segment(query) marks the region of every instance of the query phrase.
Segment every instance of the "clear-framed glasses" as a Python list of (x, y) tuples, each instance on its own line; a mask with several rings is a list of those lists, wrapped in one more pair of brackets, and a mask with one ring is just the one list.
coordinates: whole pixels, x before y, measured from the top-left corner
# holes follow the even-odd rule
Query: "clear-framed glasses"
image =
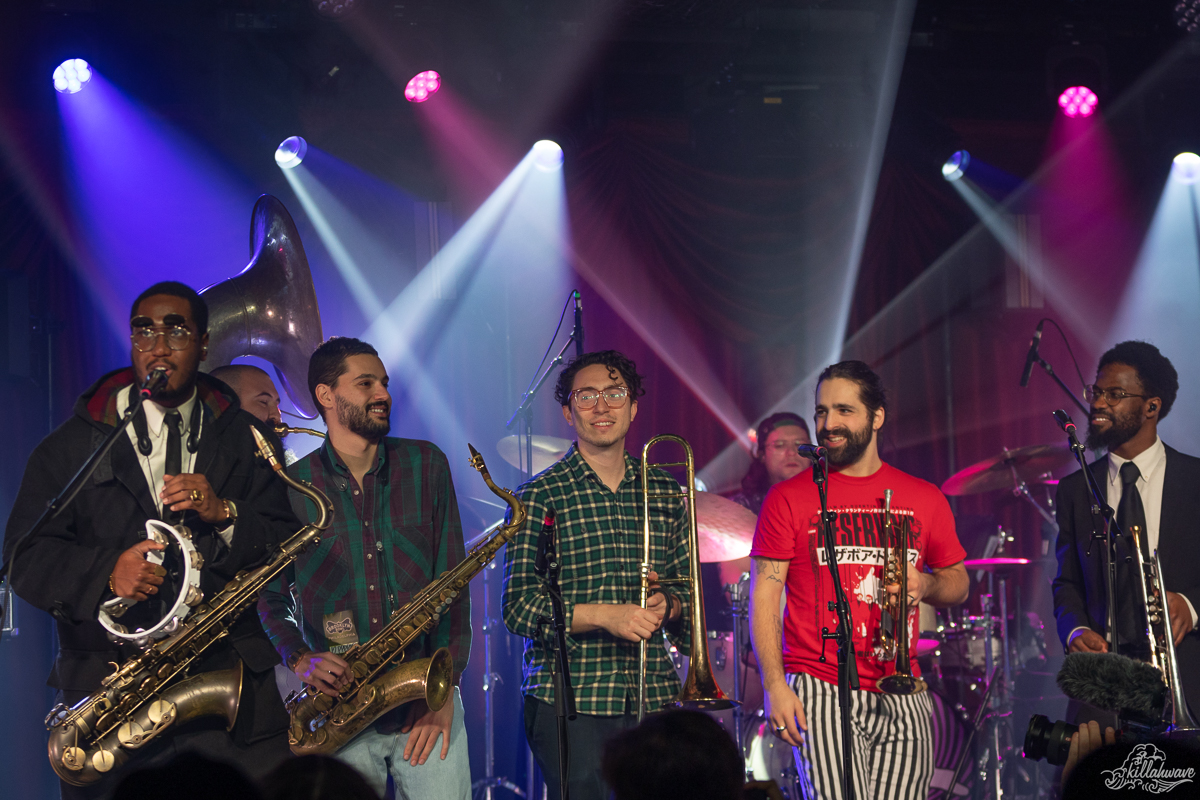
[(810, 444), (806, 441), (803, 442), (797, 439), (792, 441), (784, 440), (777, 440), (767, 445), (768, 449), (778, 454), (795, 452), (796, 448), (798, 444)]
[(183, 326), (174, 326), (169, 328), (161, 327), (146, 327), (137, 329), (131, 333), (130, 338), (134, 348), (141, 352), (148, 352), (155, 348), (158, 336), (165, 336), (169, 348), (174, 351), (179, 351), (187, 348), (192, 338), (192, 332)]
[(629, 388), (624, 386), (620, 386), (599, 390), (588, 388), (576, 390), (570, 393), (579, 409), (590, 409), (596, 406), (602, 396), (608, 408), (620, 408), (624, 406), (629, 396)]
[(1145, 398), (1147, 395), (1134, 394), (1130, 394), (1119, 388), (1104, 388), (1093, 384), (1084, 387), (1084, 396), (1088, 403), (1103, 402), (1114, 405), (1130, 397), (1141, 398)]

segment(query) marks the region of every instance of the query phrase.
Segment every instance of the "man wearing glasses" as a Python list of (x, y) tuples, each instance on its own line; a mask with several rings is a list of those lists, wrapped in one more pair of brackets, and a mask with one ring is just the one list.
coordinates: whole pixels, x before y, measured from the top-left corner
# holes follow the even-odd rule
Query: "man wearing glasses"
[[(1131, 552), (1130, 526), (1140, 526), (1145, 556), (1158, 550), (1185, 695), (1200, 703), (1200, 642), (1195, 631), (1200, 593), (1200, 565), (1197, 560), (1194, 528), (1200, 516), (1200, 460), (1167, 447), (1158, 436), (1157, 425), (1171, 410), (1178, 391), (1178, 376), (1171, 362), (1152, 345), (1135, 340), (1118, 344), (1101, 357), (1095, 384), (1085, 389), (1090, 408), (1086, 446), (1109, 452), (1089, 466), (1115, 512), (1123, 536), (1118, 546), (1117, 587), (1117, 628), (1120, 653), (1144, 660), (1148, 654), (1145, 620), (1137, 574), (1123, 555)], [(1053, 584), (1055, 612), (1059, 634), (1068, 652), (1109, 652), (1111, 639), (1107, 631), (1105, 545), (1092, 539), (1093, 532), (1103, 532), (1103, 519), (1091, 514), (1091, 499), (1081, 470), (1060, 481), (1055, 508), (1060, 531), (1056, 547), (1060, 570)]]
[[(523, 693), (526, 737), (554, 798), (560, 791), (557, 728), (552, 677), (551, 608), (536, 569), (543, 540), (543, 520), (553, 511), (571, 671), (578, 717), (568, 725), (570, 750), (568, 783), (572, 800), (605, 800), (609, 794), (601, 776), (601, 751), (605, 739), (637, 722), (639, 642), (652, 640), (647, 653), (647, 711), (656, 711), (676, 696), (681, 684), (656, 633), (665, 625), (670, 634), (687, 639), (681, 594), (653, 594), (646, 609), (640, 608), (640, 566), (643, 557), (642, 488), (639, 462), (625, 451), (625, 438), (637, 411), (642, 379), (631, 360), (612, 350), (579, 355), (560, 373), (554, 393), (578, 439), (562, 459), (518, 489), (530, 522), (507, 547), (502, 615), (509, 630), (525, 638)], [(651, 498), (651, 579), (687, 577), (687, 520), (679, 498)], [(652, 493), (679, 492), (679, 484), (665, 472), (653, 470), (650, 479)]]
[[(148, 288), (133, 304), (130, 321), (132, 366), (104, 375), (78, 399), (73, 416), (41, 442), (31, 457), (5, 532), (5, 557), (11, 557), (14, 544), (118, 422), (149, 373), (162, 367), (168, 382), (137, 415), (72, 503), (16, 555), (12, 577), (16, 594), (56, 618), (60, 648), (49, 682), (68, 707), (99, 688), (104, 678), (137, 651), (131, 645), (111, 643), (97, 620), (99, 604), (116, 596), (137, 601), (122, 622), (143, 613), (157, 621), (156, 594), (175, 594), (165, 570), (146, 561), (147, 552), (164, 548), (145, 538), (145, 522), (151, 518), (187, 525), (204, 560), (200, 588), (210, 598), (241, 570), (259, 563), (300, 527), (289, 506), (285, 485), (255, 453), (251, 425), (274, 438), (256, 419), (240, 410), (236, 395), (198, 370), (207, 350), (207, 306), (195, 291), (182, 283), (164, 282)], [(252, 776), (265, 775), (289, 754), (285, 733), (288, 720), (275, 685), (273, 668), (278, 659), (253, 609), (234, 622), (228, 636), (208, 649), (191, 673), (244, 667), (239, 716), (229, 733), (223, 721), (210, 716), (176, 727), (134, 752), (126, 767), (85, 788), (62, 785), (63, 798), (106, 797), (127, 769), (160, 765), (183, 750), (235, 763)]]

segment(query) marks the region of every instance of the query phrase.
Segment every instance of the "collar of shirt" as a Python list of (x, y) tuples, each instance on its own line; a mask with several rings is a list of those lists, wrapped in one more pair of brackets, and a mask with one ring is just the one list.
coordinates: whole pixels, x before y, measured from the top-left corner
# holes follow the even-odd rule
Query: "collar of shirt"
[[(572, 472), (577, 481), (591, 481), (607, 489), (607, 487), (595, 471), (579, 451), (577, 443), (573, 443), (567, 454), (563, 458), (564, 462)], [(618, 492), (629, 482), (637, 480), (640, 475), (640, 464), (633, 459), (626, 450), (622, 452), (625, 466), (625, 473), (618, 487)]]
[[(327, 467), (343, 478), (352, 479), (352, 474), (327, 437), (322, 448), (322, 457), (326, 463)], [(374, 467), (365, 474), (374, 475), (376, 479), (384, 482), (388, 481), (389, 473), (387, 466), (387, 437), (379, 441), (377, 448), (377, 455)]]
[[(167, 408), (152, 401), (143, 404), (148, 430), (157, 440), (162, 434)], [(198, 401), (197, 393), (194, 388), (190, 398), (175, 409), (180, 413), (182, 419), (181, 430), (182, 438), (185, 442), (190, 432), (190, 424), (194, 407)], [(122, 417), (129, 406), (130, 398), (128, 390), (119, 392), (117, 400), (117, 414)], [(134, 428), (127, 429), (132, 433)]]
[[(1141, 492), (1146, 486), (1154, 477), (1158, 470), (1164, 469), (1166, 459), (1165, 446), (1160, 438), (1156, 437), (1155, 443), (1132, 459), (1133, 463), (1138, 467), (1140, 474), (1137, 484)], [(1121, 486), (1120, 469), (1128, 460), (1110, 451), (1108, 465), (1108, 477), (1110, 486), (1115, 487)]]

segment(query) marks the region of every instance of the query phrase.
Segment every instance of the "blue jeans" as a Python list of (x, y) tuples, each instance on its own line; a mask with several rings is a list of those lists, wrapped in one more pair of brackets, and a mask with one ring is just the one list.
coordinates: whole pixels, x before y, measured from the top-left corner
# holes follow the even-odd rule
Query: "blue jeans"
[(336, 757), (356, 769), (382, 798), (385, 794), (388, 776), (394, 780), (397, 800), (471, 800), (471, 777), (463, 706), (459, 690), (456, 686), (449, 702), (454, 703), (454, 715), (450, 736), (450, 749), (444, 761), (440, 757), (443, 742), (439, 738), (426, 762), (415, 767), (402, 758), (409, 734), (381, 734), (371, 727), (361, 733), (339, 752)]

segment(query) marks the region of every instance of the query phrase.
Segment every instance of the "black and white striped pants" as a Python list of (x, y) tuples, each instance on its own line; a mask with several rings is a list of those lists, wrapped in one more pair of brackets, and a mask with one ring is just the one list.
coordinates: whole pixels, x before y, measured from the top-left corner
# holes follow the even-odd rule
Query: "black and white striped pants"
[[(853, 743), (854, 788), (856, 800), (926, 800), (934, 769), (930, 698), (928, 692), (905, 696), (863, 691), (851, 693), (851, 724)], [(842, 800), (842, 747), (840, 714), (836, 686), (804, 673), (788, 675), (788, 682), (803, 704), (808, 730), (801, 747), (793, 748), (802, 796), (808, 800)]]

